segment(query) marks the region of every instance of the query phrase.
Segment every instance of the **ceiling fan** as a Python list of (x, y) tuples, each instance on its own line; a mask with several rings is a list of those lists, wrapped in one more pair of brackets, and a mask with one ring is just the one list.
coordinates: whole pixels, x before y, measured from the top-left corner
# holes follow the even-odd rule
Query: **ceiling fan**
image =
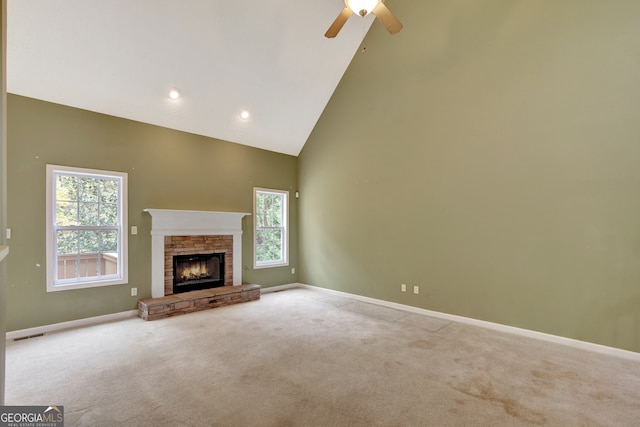
[(382, 0), (345, 0), (345, 7), (334, 21), (325, 34), (326, 38), (334, 38), (344, 25), (353, 12), (363, 17), (372, 12), (379, 21), (383, 24), (390, 34), (394, 34), (400, 31), (404, 27), (400, 22), (383, 3)]

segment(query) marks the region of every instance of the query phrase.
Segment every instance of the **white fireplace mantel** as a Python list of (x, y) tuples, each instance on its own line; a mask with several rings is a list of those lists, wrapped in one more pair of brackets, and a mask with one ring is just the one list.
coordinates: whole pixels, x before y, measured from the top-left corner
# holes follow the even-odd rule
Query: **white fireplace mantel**
[(152, 298), (164, 297), (164, 236), (224, 235), (233, 235), (233, 285), (242, 285), (242, 218), (251, 213), (180, 210), (152, 209), (143, 209), (152, 216), (152, 226), (151, 230), (152, 242)]

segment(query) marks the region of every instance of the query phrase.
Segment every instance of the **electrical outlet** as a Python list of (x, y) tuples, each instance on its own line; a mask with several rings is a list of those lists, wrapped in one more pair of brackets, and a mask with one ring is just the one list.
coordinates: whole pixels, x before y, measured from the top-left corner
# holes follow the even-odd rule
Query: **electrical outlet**
[(133, 287), (131, 289), (131, 296), (137, 296), (137, 288)]
[(407, 285), (403, 283), (401, 285), (401, 290), (402, 292), (406, 292), (407, 290)]
[(291, 268), (291, 274), (295, 274), (295, 270), (296, 272), (295, 268)]
[(413, 289), (413, 293), (415, 294), (419, 294), (419, 286), (414, 286)]

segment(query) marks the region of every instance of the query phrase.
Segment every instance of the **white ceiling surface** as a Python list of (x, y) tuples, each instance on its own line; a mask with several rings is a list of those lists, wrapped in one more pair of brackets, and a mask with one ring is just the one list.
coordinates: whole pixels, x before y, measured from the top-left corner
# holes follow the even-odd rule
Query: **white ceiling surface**
[[(362, 18), (353, 14), (336, 39), (324, 38), (325, 32), (345, 5), (342, 0), (8, 0), (7, 89), (11, 93), (166, 127), (296, 156), (298, 155), (373, 21), (373, 15)], [(175, 102), (168, 98), (169, 89), (176, 87), (184, 96)], [(240, 120), (239, 113), (246, 108), (252, 114), (247, 121)]]

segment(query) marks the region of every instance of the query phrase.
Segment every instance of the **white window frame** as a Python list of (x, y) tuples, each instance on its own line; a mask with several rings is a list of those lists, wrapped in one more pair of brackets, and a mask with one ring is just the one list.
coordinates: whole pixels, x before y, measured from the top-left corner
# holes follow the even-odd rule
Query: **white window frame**
[[(46, 164), (46, 258), (47, 292), (59, 291), (116, 285), (128, 283), (128, 194), (127, 173), (63, 166)], [(61, 281), (57, 280), (57, 246), (56, 235), (57, 227), (55, 223), (56, 215), (56, 181), (55, 176), (60, 173), (89, 177), (116, 179), (120, 180), (120, 194), (118, 211), (119, 215), (118, 244), (118, 272), (114, 275), (109, 275), (102, 279), (97, 279), (93, 277)], [(76, 227), (81, 230), (82, 226)]]
[[(288, 191), (255, 187), (253, 193), (253, 251), (254, 269), (258, 269), (267, 268), (289, 266), (289, 193)], [(284, 198), (283, 202), (282, 213), (283, 216), (282, 221), (283, 227), (277, 227), (283, 230), (282, 245), (282, 259), (280, 260), (268, 262), (258, 262), (257, 257), (257, 234), (258, 229), (257, 224), (257, 209), (256, 202), (258, 193), (264, 193), (282, 196)]]

